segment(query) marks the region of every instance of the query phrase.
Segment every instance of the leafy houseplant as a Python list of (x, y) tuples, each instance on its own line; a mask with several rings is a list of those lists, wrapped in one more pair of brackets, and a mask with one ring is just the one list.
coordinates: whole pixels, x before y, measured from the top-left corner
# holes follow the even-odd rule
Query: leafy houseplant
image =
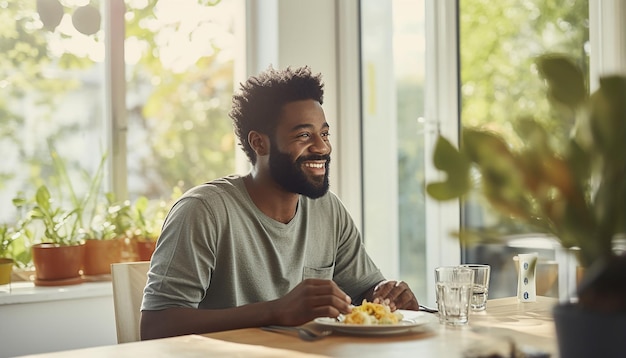
[[(149, 261), (155, 248), (167, 210), (167, 204), (163, 201), (150, 201), (147, 197), (141, 196), (130, 206), (129, 216), (131, 225), (129, 233), (131, 239), (134, 243), (136, 247), (137, 259), (141, 261)], [(172, 199), (181, 195), (180, 188), (176, 187), (172, 194)]]
[[(65, 163), (51, 143), (49, 143), (50, 157), (61, 186), (65, 184), (65, 188), (57, 187), (59, 195), (53, 198), (48, 186), (44, 184), (39, 186), (33, 199), (17, 198), (13, 201), (17, 207), (27, 209), (27, 215), (24, 221), (24, 232), (30, 232), (35, 242), (31, 247), (37, 285), (56, 285), (80, 283), (82, 278), (81, 274), (84, 267), (85, 257), (85, 239), (88, 232), (91, 221), (97, 208), (99, 191), (102, 183), (103, 171), (106, 155), (102, 157), (95, 175), (91, 178), (84, 172), (83, 177), (88, 178), (87, 193), (79, 197), (68, 174)], [(69, 194), (69, 204), (63, 201), (61, 193)]]
[[(81, 196), (78, 195), (70, 178), (64, 161), (58, 154), (52, 143), (48, 143), (54, 169), (61, 183), (65, 186), (65, 190), (57, 188), (59, 193), (64, 192), (69, 195), (69, 208), (64, 208), (64, 203), (61, 196), (53, 198), (49, 187), (44, 184), (38, 187), (33, 200), (20, 197), (14, 199), (14, 203), (18, 208), (22, 207), (29, 209), (26, 226), (34, 220), (42, 224), (44, 232), (39, 241), (53, 243), (63, 246), (79, 244), (84, 240), (85, 233), (89, 233), (91, 222), (95, 216), (98, 205), (98, 197), (102, 182), (104, 165), (106, 161), (106, 155), (103, 155), (94, 176), (89, 178), (88, 174), (82, 173), (88, 183), (88, 189), (85, 195)], [(87, 218), (89, 223), (85, 224)]]
[[(32, 260), (31, 250), (29, 245), (32, 234), (26, 226), (27, 220), (19, 220), (16, 224), (10, 225), (5, 223), (0, 225), (0, 285), (11, 282), (13, 274), (13, 268), (26, 269), (31, 264)], [(23, 275), (23, 271), (16, 271), (17, 276)], [(17, 207), (20, 200), (15, 198), (14, 202)]]
[(74, 208), (70, 210), (64, 210), (59, 206), (54, 206), (54, 202), (51, 197), (50, 191), (46, 185), (41, 185), (37, 190), (35, 196), (34, 205), (29, 214), (31, 220), (40, 221), (43, 225), (44, 232), (42, 242), (46, 242), (56, 244), (60, 246), (74, 245), (80, 243), (78, 219), (78, 215), (79, 208)]
[(85, 275), (96, 275), (109, 274), (110, 270), (111, 264), (127, 260), (129, 248), (128, 237), (128, 233), (130, 226), (130, 208), (127, 201), (120, 203), (116, 202), (114, 193), (105, 193), (106, 204), (100, 205), (97, 212), (93, 216), (86, 242)]
[(33, 206), (29, 214), (28, 220), (33, 224), (39, 222), (43, 228), (44, 233), (39, 244), (35, 244), (31, 247), (36, 276), (35, 285), (48, 286), (79, 283), (84, 260), (84, 246), (78, 234), (79, 228), (77, 222), (77, 208), (65, 210), (55, 204), (46, 185), (42, 185), (37, 189)]
[[(626, 76), (608, 76), (600, 78), (598, 90), (589, 96), (582, 71), (565, 56), (550, 54), (539, 57), (537, 64), (539, 71), (545, 80), (554, 118), (553, 122), (540, 122), (531, 117), (520, 118), (514, 122), (515, 129), (524, 143), (515, 149), (498, 133), (482, 128), (463, 128), (460, 149), (455, 148), (447, 139), (440, 137), (435, 145), (434, 165), (448, 175), (442, 182), (429, 183), (427, 193), (436, 200), (445, 200), (464, 197), (473, 187), (472, 174), (478, 173), (481, 193), (499, 214), (527, 224), (552, 235), (566, 248), (578, 247), (578, 261), (586, 270), (578, 292), (579, 302), (575, 309), (592, 312), (602, 310), (611, 312), (618, 321), (619, 332), (626, 332), (626, 257), (616, 247), (625, 238), (626, 226)], [(594, 333), (591, 325), (568, 322), (568, 326), (584, 331), (588, 336), (579, 340), (590, 343), (589, 335)], [(572, 128), (568, 135), (560, 138), (549, 129), (549, 124)], [(560, 344), (562, 357), (577, 351), (595, 354), (582, 348), (569, 350), (574, 339), (564, 346)], [(461, 231), (461, 240), (474, 240), (480, 237), (480, 232)], [(601, 339), (611, 341), (616, 334), (601, 330)], [(555, 320), (559, 312), (555, 309)], [(596, 342), (595, 347), (603, 345)]]
[(11, 254), (11, 245), (19, 236), (19, 232), (15, 232), (13, 228), (6, 224), (2, 224), (0, 227), (0, 285), (7, 284), (11, 282), (11, 275), (14, 261)]
[(0, 257), (8, 257), (11, 243), (16, 240), (14, 229), (7, 224), (0, 224)]
[(0, 258), (8, 258), (13, 259), (16, 264), (21, 267), (25, 267), (30, 260), (30, 255), (27, 253), (26, 240), (29, 234), (27, 230), (22, 227), (22, 222), (18, 222), (17, 226), (11, 226), (5, 223), (0, 225)]
[[(125, 228), (120, 228), (116, 216), (112, 211), (112, 194), (106, 194), (107, 204), (101, 203), (102, 193), (102, 184), (107, 155), (103, 154), (94, 175), (90, 177), (87, 173), (83, 171), (83, 177), (87, 185), (86, 193), (82, 196), (78, 195), (68, 174), (64, 161), (56, 154), (56, 150), (50, 144), (50, 149), (55, 169), (61, 180), (65, 185), (65, 190), (69, 195), (70, 201), (76, 212), (76, 220), (79, 230), (79, 236), (85, 242), (83, 270), (84, 275), (93, 276), (110, 274), (110, 264), (121, 261), (123, 242), (122, 232)], [(104, 210), (104, 214), (99, 213)]]

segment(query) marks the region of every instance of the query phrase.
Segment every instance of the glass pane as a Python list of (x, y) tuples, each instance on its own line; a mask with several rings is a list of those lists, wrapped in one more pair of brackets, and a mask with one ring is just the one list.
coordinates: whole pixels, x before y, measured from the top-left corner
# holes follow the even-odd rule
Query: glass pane
[[(398, 278), (408, 283), (418, 297), (426, 297), (425, 233), (424, 154), (423, 124), (420, 120), (424, 112), (425, 26), (424, 17), (425, 5), (423, 0), (410, 0), (378, 1), (361, 1), (361, 18), (363, 85), (363, 163), (365, 222), (364, 236), (366, 240), (374, 239), (397, 243)], [(369, 227), (373, 223), (384, 226), (390, 233), (384, 237), (371, 238)], [(388, 194), (395, 196), (393, 202), (397, 207), (393, 210), (380, 209), (389, 203), (382, 196), (390, 188), (394, 190)], [(394, 214), (390, 220), (376, 220)]]
[(52, 165), (51, 147), (65, 163), (71, 183), (78, 196), (85, 192), (90, 181), (83, 179), (83, 172), (89, 176), (94, 175), (102, 156), (106, 151), (106, 136), (103, 128), (102, 103), (104, 44), (104, 33), (101, 26), (98, 1), (64, 1), (62, 6), (58, 1), (5, 1), (0, 4), (0, 126), (0, 152), (2, 156), (0, 171), (0, 223), (10, 223), (17, 219), (18, 210), (12, 205), (12, 199), (20, 193), (29, 198), (34, 197), (36, 188), (45, 182), (56, 199), (70, 200), (67, 186)]
[(165, 0), (151, 1), (127, 0), (126, 26), (127, 102), (129, 127), (127, 140), (129, 193), (132, 199), (142, 195), (154, 199), (169, 198), (175, 186), (183, 190), (214, 178), (235, 172), (235, 141), (231, 121), (228, 116), (233, 90), (233, 69), (235, 58), (234, 20), (236, 15), (234, 1)]
[(425, 42), (425, 6), (423, 0), (394, 1), (394, 39), (395, 77), (397, 89), (397, 109), (398, 141), (397, 145), (398, 175), (398, 190), (400, 279), (404, 280), (411, 286), (418, 297), (426, 297), (426, 263), (425, 256), (426, 248), (425, 227), (424, 156), (424, 137), (422, 117), (424, 113)]
[[(525, 139), (514, 135), (512, 122), (517, 116), (531, 115), (539, 119), (547, 117), (548, 109), (544, 87), (533, 62), (535, 57), (548, 52), (567, 53), (588, 72), (589, 55), (588, 50), (588, 0), (569, 0), (567, 4), (537, 0), (507, 0), (498, 2), (479, 0), (460, 0), (460, 10), (461, 121), (464, 126), (485, 126), (506, 134), (508, 142), (515, 146)], [(506, 244), (478, 245), (465, 248), (463, 262), (489, 263), (493, 266), (489, 298), (515, 296), (517, 278), (513, 258), (518, 253), (533, 251), (539, 252), (541, 265), (538, 269), (554, 272), (554, 265), (566, 265), (561, 254), (544, 235), (533, 233), (531, 229), (513, 221), (501, 220), (474, 194), (464, 205), (464, 226), (474, 228), (487, 228), (496, 230), (509, 239)], [(554, 283), (545, 288), (545, 295), (558, 296), (558, 285)], [(569, 134), (561, 128), (555, 127), (552, 133), (556, 136)]]

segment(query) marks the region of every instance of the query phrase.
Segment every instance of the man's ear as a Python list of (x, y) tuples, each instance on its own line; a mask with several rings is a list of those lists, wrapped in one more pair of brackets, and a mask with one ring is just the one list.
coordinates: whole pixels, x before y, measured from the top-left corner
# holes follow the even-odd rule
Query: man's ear
[(269, 154), (269, 138), (267, 135), (260, 133), (256, 131), (250, 131), (248, 135), (248, 141), (250, 145), (257, 155), (258, 156), (264, 156)]

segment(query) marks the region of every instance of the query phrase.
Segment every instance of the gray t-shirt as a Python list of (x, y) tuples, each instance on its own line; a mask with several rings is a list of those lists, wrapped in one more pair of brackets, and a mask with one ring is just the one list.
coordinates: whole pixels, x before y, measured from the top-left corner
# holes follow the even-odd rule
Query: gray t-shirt
[(249, 197), (242, 178), (238, 176), (230, 176), (195, 187), (183, 195), (170, 210), (153, 256), (142, 303), (142, 310), (159, 310), (171, 307), (185, 307), (213, 309), (227, 308), (276, 299), (285, 295), (305, 278), (333, 279), (339, 287), (354, 299), (384, 278), (366, 252), (359, 233), (348, 212), (338, 198), (331, 192), (318, 199), (300, 197), (294, 218), (286, 224), (273, 220), (261, 212)]

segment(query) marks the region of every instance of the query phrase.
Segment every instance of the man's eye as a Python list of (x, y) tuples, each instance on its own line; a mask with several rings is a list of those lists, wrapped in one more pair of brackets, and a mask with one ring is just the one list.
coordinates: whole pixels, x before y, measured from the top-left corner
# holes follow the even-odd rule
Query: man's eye
[(299, 137), (304, 138), (309, 138), (310, 136), (310, 134), (308, 133), (303, 133), (299, 135)]

